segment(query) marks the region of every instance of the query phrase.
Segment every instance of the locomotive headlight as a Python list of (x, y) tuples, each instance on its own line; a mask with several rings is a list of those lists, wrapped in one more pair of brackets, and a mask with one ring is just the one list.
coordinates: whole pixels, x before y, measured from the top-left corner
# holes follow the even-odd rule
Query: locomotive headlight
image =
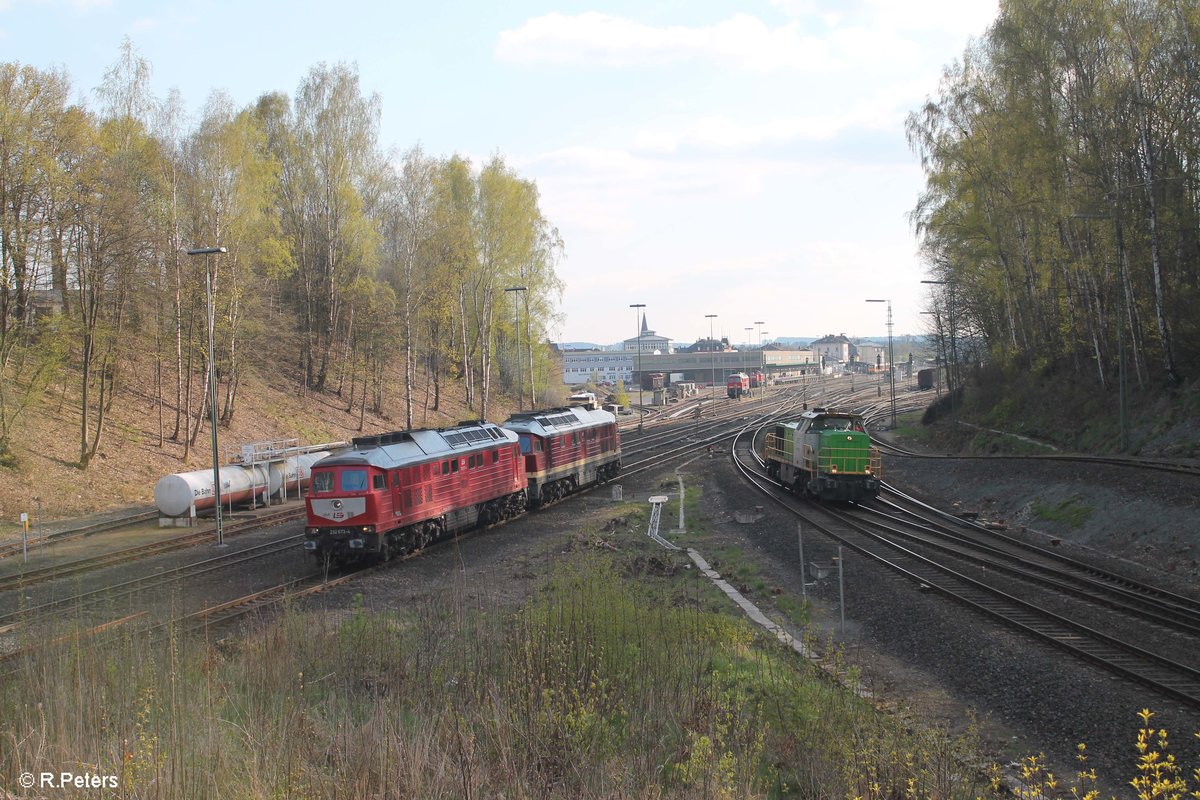
[(338, 509), (342, 508), (343, 504), (341, 500), (334, 500), (332, 503), (333, 508)]
[(835, 473), (835, 475), (838, 471), (838, 468), (836, 464), (832, 465), (831, 465), (830, 469), (831, 473)]

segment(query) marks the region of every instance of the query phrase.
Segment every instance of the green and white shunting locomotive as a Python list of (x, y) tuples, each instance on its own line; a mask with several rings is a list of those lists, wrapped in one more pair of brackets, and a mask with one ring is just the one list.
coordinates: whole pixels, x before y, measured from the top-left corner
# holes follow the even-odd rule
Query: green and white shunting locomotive
[(827, 501), (860, 501), (878, 496), (880, 488), (881, 462), (878, 448), (872, 446), (861, 415), (818, 408), (803, 413), (798, 421), (775, 424), (766, 437), (763, 455), (767, 465), (768, 475), (790, 487), (798, 494), (811, 496)]

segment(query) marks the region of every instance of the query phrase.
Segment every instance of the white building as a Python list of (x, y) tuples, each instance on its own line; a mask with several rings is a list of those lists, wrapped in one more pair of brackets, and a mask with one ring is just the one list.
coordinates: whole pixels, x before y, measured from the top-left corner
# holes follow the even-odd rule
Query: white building
[(635, 353), (623, 351), (588, 350), (572, 351), (562, 351), (563, 383), (569, 385), (582, 384), (594, 379), (598, 382), (606, 382), (614, 384), (618, 381), (624, 381), (628, 384), (632, 379)]
[(593, 379), (599, 382), (615, 383), (619, 381), (632, 385), (639, 355), (663, 354), (671, 352), (669, 337), (659, 336), (648, 327), (643, 313), (640, 333), (637, 337), (624, 340), (622, 350), (594, 350), (562, 351), (563, 383), (569, 385), (581, 384)]
[(836, 364), (845, 364), (850, 362), (852, 356), (856, 354), (856, 349), (849, 339), (843, 335), (829, 335), (812, 343), (811, 348), (818, 359), (822, 361), (824, 366), (832, 366)]

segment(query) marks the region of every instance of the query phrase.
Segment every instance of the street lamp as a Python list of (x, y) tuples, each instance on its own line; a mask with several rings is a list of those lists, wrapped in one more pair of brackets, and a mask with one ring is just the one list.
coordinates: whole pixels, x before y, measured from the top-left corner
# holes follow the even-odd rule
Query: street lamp
[(217, 547), (223, 547), (223, 525), (221, 503), (221, 489), (219, 467), (216, 398), (214, 335), (214, 311), (210, 255), (228, 253), (225, 247), (216, 246), (190, 249), (186, 251), (189, 256), (204, 255), (206, 268), (207, 335), (208, 355), (208, 371), (211, 441), (212, 450), (216, 541)]
[(748, 326), (743, 329), (746, 331), (746, 345), (741, 357), (740, 361), (743, 370), (752, 370), (753, 368), (747, 360), (750, 348), (750, 333), (754, 330), (752, 326)]
[(704, 316), (710, 320), (710, 334), (709, 345), (711, 360), (711, 376), (712, 384), (711, 388), (713, 408), (715, 414), (716, 405), (715, 401), (716, 397), (716, 392), (715, 388), (716, 384), (716, 364), (713, 336), (712, 320), (719, 316), (716, 314), (708, 314)]
[(516, 352), (517, 372), (518, 394), (518, 411), (523, 411), (523, 385), (521, 367), (520, 329), (519, 322), (519, 304), (516, 293), (525, 292), (527, 288), (524, 286), (506, 287), (503, 291), (513, 293), (514, 301), (514, 313), (515, 321), (514, 325), (516, 334)]
[(636, 303), (629, 306), (635, 309), (635, 345), (637, 349), (637, 383), (639, 402), (639, 423), (638, 430), (640, 434), (643, 430), (644, 416), (644, 407), (642, 395), (642, 383), (643, 379), (641, 365), (641, 361), (642, 345), (640, 340), (641, 328), (639, 317), (641, 313), (640, 309), (646, 308), (646, 304)]
[(888, 362), (889, 370), (890, 395), (891, 407), (891, 426), (894, 430), (896, 426), (895, 374), (894, 370), (893, 347), (893, 337), (892, 333), (893, 325), (892, 311), (890, 299), (867, 299), (866, 302), (879, 303), (887, 303), (887, 311), (888, 345), (889, 358)]

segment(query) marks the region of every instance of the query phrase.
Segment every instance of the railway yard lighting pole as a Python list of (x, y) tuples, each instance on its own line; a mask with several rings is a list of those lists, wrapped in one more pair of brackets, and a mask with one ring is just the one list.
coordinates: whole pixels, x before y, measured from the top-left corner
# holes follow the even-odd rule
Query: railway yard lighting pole
[(743, 370), (749, 371), (753, 371), (753, 366), (746, 360), (751, 346), (751, 333), (754, 329), (751, 325), (744, 328), (746, 332), (746, 346), (741, 358), (740, 361)]
[(762, 350), (763, 332), (760, 326), (766, 323), (763, 321), (757, 321), (753, 324), (758, 328), (758, 341), (760, 368), (763, 374), (762, 380), (760, 382), (760, 399), (765, 400), (765, 391), (767, 375), (766, 369), (765, 356)]
[(523, 412), (523, 387), (521, 365), (522, 359), (520, 341), (519, 308), (517, 293), (524, 292), (528, 288), (524, 286), (506, 287), (503, 291), (513, 293), (514, 305), (516, 344), (517, 378), (518, 390), (518, 410)]
[(754, 324), (757, 329), (760, 369), (763, 373), (763, 379), (760, 386), (760, 390), (765, 389), (766, 373), (765, 366), (765, 359), (762, 353), (762, 339), (763, 333), (760, 327), (766, 322), (762, 321), (755, 321)]
[(635, 309), (635, 339), (637, 350), (637, 383), (639, 403), (639, 421), (638, 430), (640, 434), (643, 430), (644, 416), (644, 405), (642, 401), (642, 386), (643, 378), (641, 366), (641, 361), (642, 345), (640, 339), (641, 328), (640, 321), (641, 309), (645, 308), (646, 304), (638, 303), (630, 304), (630, 307)]
[(221, 483), (220, 485), (216, 400), (217, 396), (215, 374), (213, 282), (209, 256), (227, 253), (226, 247), (215, 247), (195, 248), (186, 250), (188, 256), (205, 255), (206, 281), (208, 372), (210, 419), (213, 473), (216, 545), (223, 548), (223, 524), (221, 502)]
[(711, 388), (713, 408), (713, 413), (716, 414), (716, 405), (715, 401), (716, 397), (715, 389), (716, 381), (716, 364), (713, 335), (713, 325), (712, 320), (719, 316), (716, 314), (708, 314), (704, 316), (710, 320), (710, 334), (709, 345), (711, 360), (711, 376), (712, 384)]
[(894, 370), (893, 347), (893, 320), (890, 299), (867, 299), (866, 302), (879, 303), (887, 303), (888, 348), (889, 358), (888, 363), (889, 367), (891, 418), (891, 426), (894, 430), (896, 426), (895, 374)]

